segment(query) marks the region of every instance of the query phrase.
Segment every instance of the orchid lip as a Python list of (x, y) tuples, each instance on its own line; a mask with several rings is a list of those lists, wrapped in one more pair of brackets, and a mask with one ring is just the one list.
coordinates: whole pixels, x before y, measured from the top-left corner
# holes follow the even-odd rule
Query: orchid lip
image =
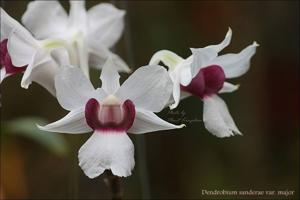
[(210, 96), (217, 93), (222, 89), (225, 79), (225, 74), (223, 70), (220, 66), (216, 65), (212, 65), (207, 67), (206, 67), (199, 70), (198, 74), (193, 78), (189, 85), (185, 86), (181, 85), (181, 90), (184, 91), (188, 92), (203, 99), (206, 97)]
[(8, 51), (7, 47), (8, 39), (4, 39), (0, 44), (0, 65), (4, 67), (5, 69), (6, 74), (12, 75), (17, 73), (25, 71), (27, 66), (17, 67), (12, 64), (11, 58)]
[(119, 103), (118, 99), (110, 94), (101, 104), (94, 98), (89, 99), (85, 107), (85, 116), (87, 124), (94, 130), (103, 133), (123, 133), (127, 131), (133, 124), (135, 117), (135, 107), (132, 101), (128, 99), (123, 104)]

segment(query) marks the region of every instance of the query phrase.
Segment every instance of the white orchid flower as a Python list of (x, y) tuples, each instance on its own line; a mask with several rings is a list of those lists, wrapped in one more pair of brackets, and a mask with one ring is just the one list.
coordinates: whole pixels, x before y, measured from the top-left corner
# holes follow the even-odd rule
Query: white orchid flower
[(206, 128), (208, 130), (217, 137), (228, 137), (241, 133), (236, 126), (231, 116), (225, 103), (217, 94), (225, 92), (232, 92), (238, 89), (238, 85), (234, 85), (225, 81), (226, 78), (234, 78), (242, 75), (247, 72), (250, 66), (250, 61), (253, 55), (255, 54), (258, 44), (255, 42), (244, 49), (240, 53), (234, 54), (227, 54), (218, 56), (218, 53), (227, 46), (228, 46), (231, 40), (232, 32), (230, 27), (224, 39), (219, 45), (211, 45), (203, 48), (191, 49), (192, 55), (186, 59), (184, 59), (172, 52), (167, 50), (161, 50), (154, 54), (150, 61), (150, 64), (158, 64), (161, 60), (168, 68), (169, 74), (173, 82), (173, 96), (174, 102), (170, 107), (172, 110), (178, 106), (180, 99), (188, 93), (196, 96), (203, 100), (204, 104), (203, 120)]
[[(56, 38), (59, 40), (49, 40), (48, 46), (50, 46), (59, 44), (65, 46), (68, 50), (70, 57), (71, 64), (75, 66), (80, 66), (80, 67), (88, 78), (89, 76), (89, 66), (100, 68), (105, 62), (108, 57), (112, 58), (116, 64), (116, 66), (119, 71), (130, 72), (130, 70), (125, 62), (120, 57), (109, 50), (120, 38), (124, 28), (124, 19), (125, 11), (115, 8), (112, 4), (106, 3), (99, 4), (86, 11), (85, 6), (85, 0), (79, 1), (70, 1), (70, 9), (69, 16), (67, 13), (58, 1), (34, 1), (29, 3), (27, 9), (22, 18), (22, 22), (33, 34), (38, 39), (44, 40), (51, 38)], [(59, 39), (63, 40), (65, 42), (63, 45)]]
[(1, 83), (6, 77), (20, 72), (24, 72), (21, 83), (22, 88), (27, 88), (33, 81), (38, 83), (47, 89), (51, 93), (55, 96), (54, 79), (55, 74), (58, 73), (59, 66), (68, 64), (69, 60), (67, 52), (61, 48), (54, 48), (54, 46), (49, 47), (48, 41), (44, 40), (40, 41), (35, 39), (23, 26), (11, 17), (0, 7), (1, 15), (1, 56), (0, 60), (1, 70)]
[(164, 107), (170, 97), (172, 83), (166, 70), (161, 66), (145, 66), (138, 69), (120, 86), (118, 72), (110, 65), (114, 64), (110, 59), (105, 65), (102, 71), (100, 78), (102, 82), (102, 87), (95, 90), (90, 82), (82, 73), (78, 68), (65, 68), (63, 72), (57, 75), (55, 82), (57, 93), (57, 98), (62, 107), (70, 111), (65, 117), (55, 122), (39, 128), (46, 131), (54, 132), (71, 133), (75, 134), (93, 131), (92, 135), (84, 145), (79, 149), (79, 164), (86, 175), (90, 178), (94, 178), (103, 173), (105, 169), (110, 169), (114, 175), (125, 177), (130, 175), (135, 163), (134, 160), (134, 147), (126, 132), (138, 134), (162, 130), (181, 128), (185, 125), (176, 126), (163, 120), (153, 113), (161, 111)]

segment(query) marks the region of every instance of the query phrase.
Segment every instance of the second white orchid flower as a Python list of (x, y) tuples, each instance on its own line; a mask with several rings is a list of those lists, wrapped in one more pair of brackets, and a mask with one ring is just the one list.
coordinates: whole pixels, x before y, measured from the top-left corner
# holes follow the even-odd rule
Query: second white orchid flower
[(70, 1), (70, 9), (69, 16), (67, 13), (58, 1), (34, 1), (29, 3), (27, 9), (22, 18), (22, 22), (33, 34), (38, 39), (46, 40), (44, 39), (55, 38), (48, 41), (48, 46), (56, 45), (61, 42), (60, 39), (66, 43), (64, 45), (68, 50), (70, 57), (71, 64), (75, 66), (79, 66), (88, 77), (89, 65), (100, 69), (108, 57), (114, 60), (115, 66), (120, 71), (130, 72), (130, 70), (125, 62), (120, 57), (109, 50), (119, 39), (123, 33), (124, 25), (124, 19), (125, 11), (118, 9), (113, 5), (108, 3), (101, 3), (91, 8), (87, 11), (85, 8), (85, 0), (79, 1)]
[(120, 86), (118, 72), (111, 66), (115, 63), (107, 62), (104, 67), (101, 74), (102, 88), (95, 90), (89, 80), (76, 68), (65, 68), (61, 74), (57, 75), (55, 83), (56, 87), (58, 100), (62, 107), (70, 111), (64, 118), (55, 122), (39, 128), (43, 130), (52, 132), (73, 133), (75, 134), (93, 131), (93, 133), (89, 140), (80, 148), (78, 156), (80, 165), (86, 175), (91, 178), (95, 178), (104, 172), (105, 169), (110, 169), (114, 175), (125, 177), (130, 175), (134, 165), (134, 147), (126, 132), (138, 134), (162, 130), (174, 129), (183, 127), (183, 125), (177, 126), (163, 120), (153, 113), (161, 111), (169, 99), (171, 94), (172, 83), (166, 70), (160, 66), (145, 66), (138, 69)]
[[(48, 90), (51, 94), (55, 95), (54, 81), (54, 77), (58, 72), (61, 65), (65, 65), (69, 63), (69, 56), (65, 49), (61, 48), (46, 48), (47, 44), (47, 41), (40, 41), (35, 39), (28, 30), (27, 30), (19, 23), (11, 17), (0, 7), (1, 19), (1, 41), (0, 46), (1, 56), (0, 60), (1, 70), (1, 83), (6, 77), (20, 72), (24, 72), (21, 83), (22, 88), (27, 88), (33, 81), (38, 83)], [(15, 43), (20, 45), (11, 45)]]
[(169, 74), (173, 82), (173, 96), (174, 102), (170, 107), (172, 110), (178, 106), (180, 99), (188, 93), (196, 96), (203, 100), (204, 104), (203, 117), (204, 125), (210, 132), (218, 137), (226, 137), (241, 133), (236, 126), (232, 118), (224, 101), (216, 95), (219, 93), (228, 92), (232, 92), (239, 88), (238, 86), (224, 81), (227, 78), (234, 78), (242, 75), (247, 72), (250, 66), (250, 61), (253, 55), (255, 54), (258, 44), (255, 42), (247, 47), (238, 54), (227, 54), (218, 56), (219, 52), (230, 44), (232, 33), (230, 27), (224, 39), (219, 45), (211, 45), (203, 48), (191, 49), (192, 55), (186, 59), (184, 59), (172, 52), (167, 50), (161, 50), (154, 54), (150, 61), (150, 64), (157, 64), (162, 61), (168, 68)]

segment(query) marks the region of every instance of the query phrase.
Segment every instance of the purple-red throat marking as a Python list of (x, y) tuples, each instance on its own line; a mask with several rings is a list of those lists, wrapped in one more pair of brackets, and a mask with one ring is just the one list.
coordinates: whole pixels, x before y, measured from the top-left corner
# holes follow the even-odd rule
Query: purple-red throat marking
[(184, 91), (188, 92), (192, 94), (201, 98), (202, 99), (208, 96), (210, 96), (217, 93), (218, 91), (222, 89), (225, 79), (225, 74), (223, 70), (220, 66), (216, 65), (213, 65), (206, 67), (199, 70), (198, 74), (193, 78), (189, 85), (185, 86), (181, 85), (181, 90)]
[(12, 75), (17, 73), (25, 71), (25, 70), (27, 66), (17, 67), (13, 65), (9, 54), (7, 48), (8, 39), (4, 39), (0, 44), (0, 66), (5, 68), (6, 74)]
[(95, 99), (91, 97), (86, 104), (85, 109), (85, 116), (87, 124), (94, 130), (97, 130), (103, 132), (107, 132), (122, 133), (127, 131), (133, 124), (135, 117), (135, 106), (131, 100), (126, 100), (122, 105), (118, 104), (109, 105), (101, 104)]

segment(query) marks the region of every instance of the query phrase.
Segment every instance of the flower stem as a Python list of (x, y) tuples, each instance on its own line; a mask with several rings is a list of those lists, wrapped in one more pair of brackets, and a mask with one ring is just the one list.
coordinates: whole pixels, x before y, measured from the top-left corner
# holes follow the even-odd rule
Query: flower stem
[(121, 177), (120, 177), (113, 175), (111, 171), (110, 170), (106, 170), (104, 173), (105, 176), (104, 181), (106, 185), (111, 191), (112, 195), (112, 199), (115, 200), (122, 200), (123, 198), (123, 189), (122, 184)]

